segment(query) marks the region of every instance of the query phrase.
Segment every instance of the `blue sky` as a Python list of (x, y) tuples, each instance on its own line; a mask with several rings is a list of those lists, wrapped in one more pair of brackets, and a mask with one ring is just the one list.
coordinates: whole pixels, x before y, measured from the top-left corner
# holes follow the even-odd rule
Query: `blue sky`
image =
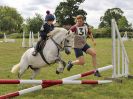
[[(81, 4), (80, 8), (85, 10), (86, 11), (88, 15), (87, 16), (87, 21), (89, 24), (95, 26), (93, 27), (97, 27), (100, 22), (100, 17), (103, 16), (105, 11), (110, 8), (117, 7), (121, 8), (124, 12), (124, 14), (127, 18), (129, 22), (133, 24), (133, 8), (132, 3), (133, 5), (133, 0), (84, 0), (86, 1), (82, 4)], [(66, 1), (64, 0), (0, 0), (0, 5), (5, 5), (16, 8), (19, 12), (25, 19), (29, 17), (32, 17), (36, 14), (34, 13), (38, 13), (44, 16), (46, 15), (46, 10), (50, 10), (52, 14), (53, 12), (54, 14), (55, 9), (59, 3), (62, 1)]]

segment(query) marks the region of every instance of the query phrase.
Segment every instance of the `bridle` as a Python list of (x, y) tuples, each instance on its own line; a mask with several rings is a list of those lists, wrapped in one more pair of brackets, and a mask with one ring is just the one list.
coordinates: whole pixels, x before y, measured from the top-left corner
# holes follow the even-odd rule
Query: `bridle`
[(62, 46), (59, 44), (51, 37), (51, 39), (54, 43), (58, 49), (59, 50), (64, 50), (64, 48), (70, 47), (72, 46), (67, 46), (66, 43), (67, 42), (69, 41), (65, 38), (61, 43), (62, 44), (65, 46)]
[(64, 46), (62, 46), (56, 42), (52, 37), (51, 39), (54, 43), (58, 49), (59, 50), (64, 50), (64, 48), (70, 47), (72, 46), (67, 46), (65, 43), (68, 41), (66, 39), (60, 43), (63, 44), (64, 42)]

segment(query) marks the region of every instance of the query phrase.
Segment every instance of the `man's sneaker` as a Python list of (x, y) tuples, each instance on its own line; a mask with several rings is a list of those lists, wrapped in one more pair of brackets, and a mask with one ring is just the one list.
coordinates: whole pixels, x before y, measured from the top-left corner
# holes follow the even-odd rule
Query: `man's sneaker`
[(101, 77), (101, 75), (97, 69), (96, 72), (95, 71), (94, 76)]
[(70, 70), (73, 66), (72, 61), (68, 61), (67, 68), (68, 71), (70, 71)]
[(33, 51), (32, 55), (35, 56), (36, 56), (38, 52), (37, 51)]

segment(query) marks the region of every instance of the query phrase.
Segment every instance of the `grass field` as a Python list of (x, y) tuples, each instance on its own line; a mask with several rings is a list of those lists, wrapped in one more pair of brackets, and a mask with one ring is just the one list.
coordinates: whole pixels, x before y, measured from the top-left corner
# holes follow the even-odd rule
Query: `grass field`
[[(130, 80), (125, 78), (122, 84), (114, 82), (109, 84), (99, 85), (91, 86), (93, 85), (62, 85), (50, 87), (49, 88), (38, 91), (31, 93), (18, 97), (14, 98), (17, 99), (133, 99), (133, 80)], [(18, 77), (14, 74), (11, 74), (10, 71), (13, 65), (18, 63), (22, 54), (26, 49), (25, 48), (21, 48), (21, 41), (19, 38), (16, 43), (0, 43), (0, 79), (14, 79)], [(89, 55), (85, 55), (86, 59), (86, 64), (83, 66), (75, 66), (69, 73), (66, 69), (63, 74), (57, 75), (55, 74), (55, 70), (58, 65), (59, 64), (55, 64), (48, 67), (44, 68), (41, 69), (41, 73), (38, 75), (36, 79), (60, 79), (69, 76), (87, 71), (93, 69), (92, 65), (91, 64), (91, 58)], [(111, 64), (111, 53), (112, 55), (111, 48), (111, 39), (96, 39), (97, 45), (95, 48), (97, 53), (97, 55), (98, 67), (102, 67)], [(23, 85), (23, 88), (22, 88), (17, 85), (0, 85), (0, 95), (10, 92), (16, 91), (26, 88), (31, 87), (30, 85)], [(133, 41), (128, 41), (124, 43), (129, 56), (130, 64), (130, 73), (133, 74)], [(82, 78), (87, 80), (92, 79), (96, 79), (94, 80), (101, 79), (101, 80), (105, 77), (111, 77), (112, 72), (110, 69), (109, 71), (103, 72), (101, 73), (103, 77), (99, 78), (92, 76), (84, 78)], [(69, 60), (74, 60), (75, 58), (73, 51), (72, 50), (72, 54), (67, 56), (63, 51), (62, 56), (64, 58), (66, 62)], [(31, 70), (29, 68), (23, 76), (23, 79), (27, 79), (29, 78), (31, 74)]]

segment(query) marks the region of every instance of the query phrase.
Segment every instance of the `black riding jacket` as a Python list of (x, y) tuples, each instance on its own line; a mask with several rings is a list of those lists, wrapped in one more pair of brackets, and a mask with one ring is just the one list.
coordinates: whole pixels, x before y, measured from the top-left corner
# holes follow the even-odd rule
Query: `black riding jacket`
[(50, 25), (47, 23), (46, 23), (41, 27), (40, 34), (40, 35), (42, 39), (46, 39), (47, 38), (47, 34), (54, 29), (54, 25), (52, 25), (54, 24)]

